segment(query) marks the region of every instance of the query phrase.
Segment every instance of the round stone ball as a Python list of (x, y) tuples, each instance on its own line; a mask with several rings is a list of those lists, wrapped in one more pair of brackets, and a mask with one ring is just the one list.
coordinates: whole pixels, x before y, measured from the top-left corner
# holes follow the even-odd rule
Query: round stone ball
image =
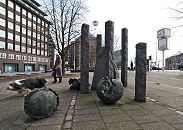
[(98, 82), (96, 90), (98, 98), (105, 104), (113, 104), (119, 100), (123, 95), (123, 93), (124, 91), (122, 82), (118, 79), (113, 79), (111, 80), (107, 77), (102, 78), (99, 82)]
[(59, 103), (59, 98), (55, 91), (54, 91), (51, 89), (39, 89), (31, 92), (25, 97), (24, 102), (24, 110), (26, 114), (27, 114), (34, 119), (38, 119), (45, 118), (52, 115), (57, 108)]

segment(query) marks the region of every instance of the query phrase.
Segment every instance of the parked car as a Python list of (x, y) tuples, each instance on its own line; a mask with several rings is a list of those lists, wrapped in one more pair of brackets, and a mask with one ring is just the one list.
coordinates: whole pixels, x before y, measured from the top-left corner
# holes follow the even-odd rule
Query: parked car
[(162, 69), (157, 67), (159, 66), (152, 66), (151, 69), (154, 70), (160, 70)]
[(182, 71), (183, 71), (183, 62), (182, 62), (178, 65), (178, 69)]

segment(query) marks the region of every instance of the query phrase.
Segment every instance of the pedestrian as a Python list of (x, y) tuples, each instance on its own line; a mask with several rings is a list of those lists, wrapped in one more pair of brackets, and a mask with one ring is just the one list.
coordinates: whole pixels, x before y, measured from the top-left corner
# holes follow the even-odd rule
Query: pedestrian
[(62, 78), (61, 65), (61, 58), (59, 54), (56, 55), (56, 60), (54, 65), (53, 70), (52, 76), (54, 77), (54, 81), (51, 83), (56, 83), (57, 82), (57, 78), (59, 78), (59, 83), (62, 82)]
[(131, 67), (132, 72), (134, 70), (133, 66), (133, 62), (131, 61), (130, 65)]

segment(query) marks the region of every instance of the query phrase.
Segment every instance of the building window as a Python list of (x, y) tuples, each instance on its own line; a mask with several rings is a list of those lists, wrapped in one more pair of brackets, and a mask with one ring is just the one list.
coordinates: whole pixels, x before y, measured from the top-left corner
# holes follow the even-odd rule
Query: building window
[(19, 35), (15, 35), (15, 40), (18, 42), (20, 42), (20, 36)]
[(26, 43), (26, 38), (24, 37), (22, 37), (22, 43)]
[(15, 29), (17, 32), (20, 32), (20, 27), (21, 26), (17, 25), (16, 24)]
[(12, 22), (8, 22), (8, 28), (13, 30), (13, 23)]
[(42, 62), (44, 62), (44, 58), (42, 58)]
[(5, 8), (1, 7), (0, 8), (0, 14), (1, 14), (5, 15), (6, 13), (6, 12)]
[(21, 55), (16, 55), (16, 60), (21, 60)]
[(48, 24), (46, 22), (45, 25), (46, 29), (48, 26)]
[(31, 36), (31, 30), (28, 30), (28, 35)]
[(32, 25), (31, 21), (28, 21), (28, 26), (31, 27), (31, 23)]
[(45, 56), (48, 56), (48, 54), (46, 50), (45, 52)]
[(47, 42), (47, 37), (45, 37), (45, 42)]
[(0, 0), (1, 3), (6, 4), (6, 0)]
[(41, 43), (41, 47), (43, 50), (44, 46), (44, 43)]
[(22, 27), (22, 33), (25, 34), (26, 34), (26, 28)]
[(37, 41), (33, 40), (33, 46), (36, 46), (36, 42)]
[(30, 56), (28, 56), (28, 61), (32, 61), (32, 57)]
[(5, 38), (5, 31), (0, 29), (0, 37), (1, 37)]
[(38, 17), (37, 22), (40, 23), (40, 19)]
[(44, 55), (44, 51), (42, 49), (41, 51), (41, 55)]
[(26, 10), (24, 9), (22, 9), (22, 14), (26, 16)]
[(33, 21), (36, 21), (36, 16), (33, 16)]
[(8, 17), (12, 19), (14, 18), (14, 16), (12, 12), (10, 11), (8, 11)]
[(19, 22), (20, 22), (20, 16), (18, 15), (16, 15), (16, 21)]
[(16, 11), (19, 12), (20, 12), (20, 6), (16, 5)]
[(36, 62), (36, 57), (33, 57), (33, 61)]
[(13, 33), (8, 32), (8, 39), (13, 40)]
[(33, 37), (36, 38), (36, 32), (33, 32)]
[(28, 48), (27, 51), (27, 53), (31, 53), (31, 48)]
[(40, 51), (41, 50), (37, 49), (37, 55), (40, 55)]
[(20, 51), (20, 45), (15, 45), (15, 51)]
[(6, 58), (6, 53), (0, 53), (0, 58)]
[(8, 6), (12, 8), (14, 8), (14, 5), (12, 1), (8, 0)]
[(22, 56), (22, 60), (27, 60), (27, 56)]
[(0, 48), (6, 49), (5, 48), (5, 42), (1, 41), (0, 42)]
[(48, 58), (45, 58), (45, 62), (48, 62)]
[(8, 48), (9, 50), (13, 50), (13, 44), (12, 43), (8, 43)]
[(28, 18), (32, 19), (32, 15), (29, 11), (28, 14)]
[(37, 60), (39, 62), (41, 62), (41, 58), (38, 57)]
[(26, 19), (24, 18), (22, 18), (22, 22), (25, 26), (26, 24)]
[(5, 20), (1, 18), (0, 19), (0, 25), (4, 27), (5, 27)]
[(22, 46), (22, 52), (26, 52), (26, 47), (24, 46)]
[(45, 43), (45, 48), (47, 51), (47, 45)]
[(36, 25), (37, 24), (33, 23), (33, 29), (36, 30)]
[(14, 59), (14, 54), (9, 54), (8, 57), (8, 59)]
[(27, 39), (27, 44), (31, 45), (31, 39)]
[(37, 34), (37, 39), (40, 39), (40, 34)]
[(36, 49), (34, 47), (32, 50), (32, 54), (36, 54)]

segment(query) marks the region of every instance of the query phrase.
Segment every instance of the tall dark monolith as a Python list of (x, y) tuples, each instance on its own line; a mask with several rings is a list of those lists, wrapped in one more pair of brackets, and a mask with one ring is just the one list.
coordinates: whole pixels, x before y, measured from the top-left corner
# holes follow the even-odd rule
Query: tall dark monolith
[(114, 44), (114, 23), (112, 21), (109, 21), (105, 22), (105, 65), (104, 63), (105, 76), (109, 77), (109, 79), (115, 79), (119, 77), (119, 76), (116, 63), (114, 56), (113, 46)]
[(146, 43), (138, 43), (136, 46), (136, 66), (135, 81), (135, 98), (134, 100), (138, 102), (145, 102), (146, 100)]
[(106, 48), (102, 47), (101, 42), (102, 44), (102, 35), (100, 34), (97, 35), (97, 39), (96, 54), (96, 61), (94, 74), (93, 78), (92, 85), (91, 89), (95, 90), (97, 86), (97, 84), (100, 80), (101, 79), (105, 76), (104, 71), (104, 66), (105, 60), (104, 49)]
[(89, 25), (85, 24), (82, 25), (81, 36), (81, 66), (80, 81), (81, 82), (80, 87), (81, 93), (85, 94), (89, 92)]
[(122, 42), (121, 57), (121, 82), (122, 82), (124, 87), (127, 87), (127, 79), (128, 65), (128, 29), (124, 28), (122, 30)]

